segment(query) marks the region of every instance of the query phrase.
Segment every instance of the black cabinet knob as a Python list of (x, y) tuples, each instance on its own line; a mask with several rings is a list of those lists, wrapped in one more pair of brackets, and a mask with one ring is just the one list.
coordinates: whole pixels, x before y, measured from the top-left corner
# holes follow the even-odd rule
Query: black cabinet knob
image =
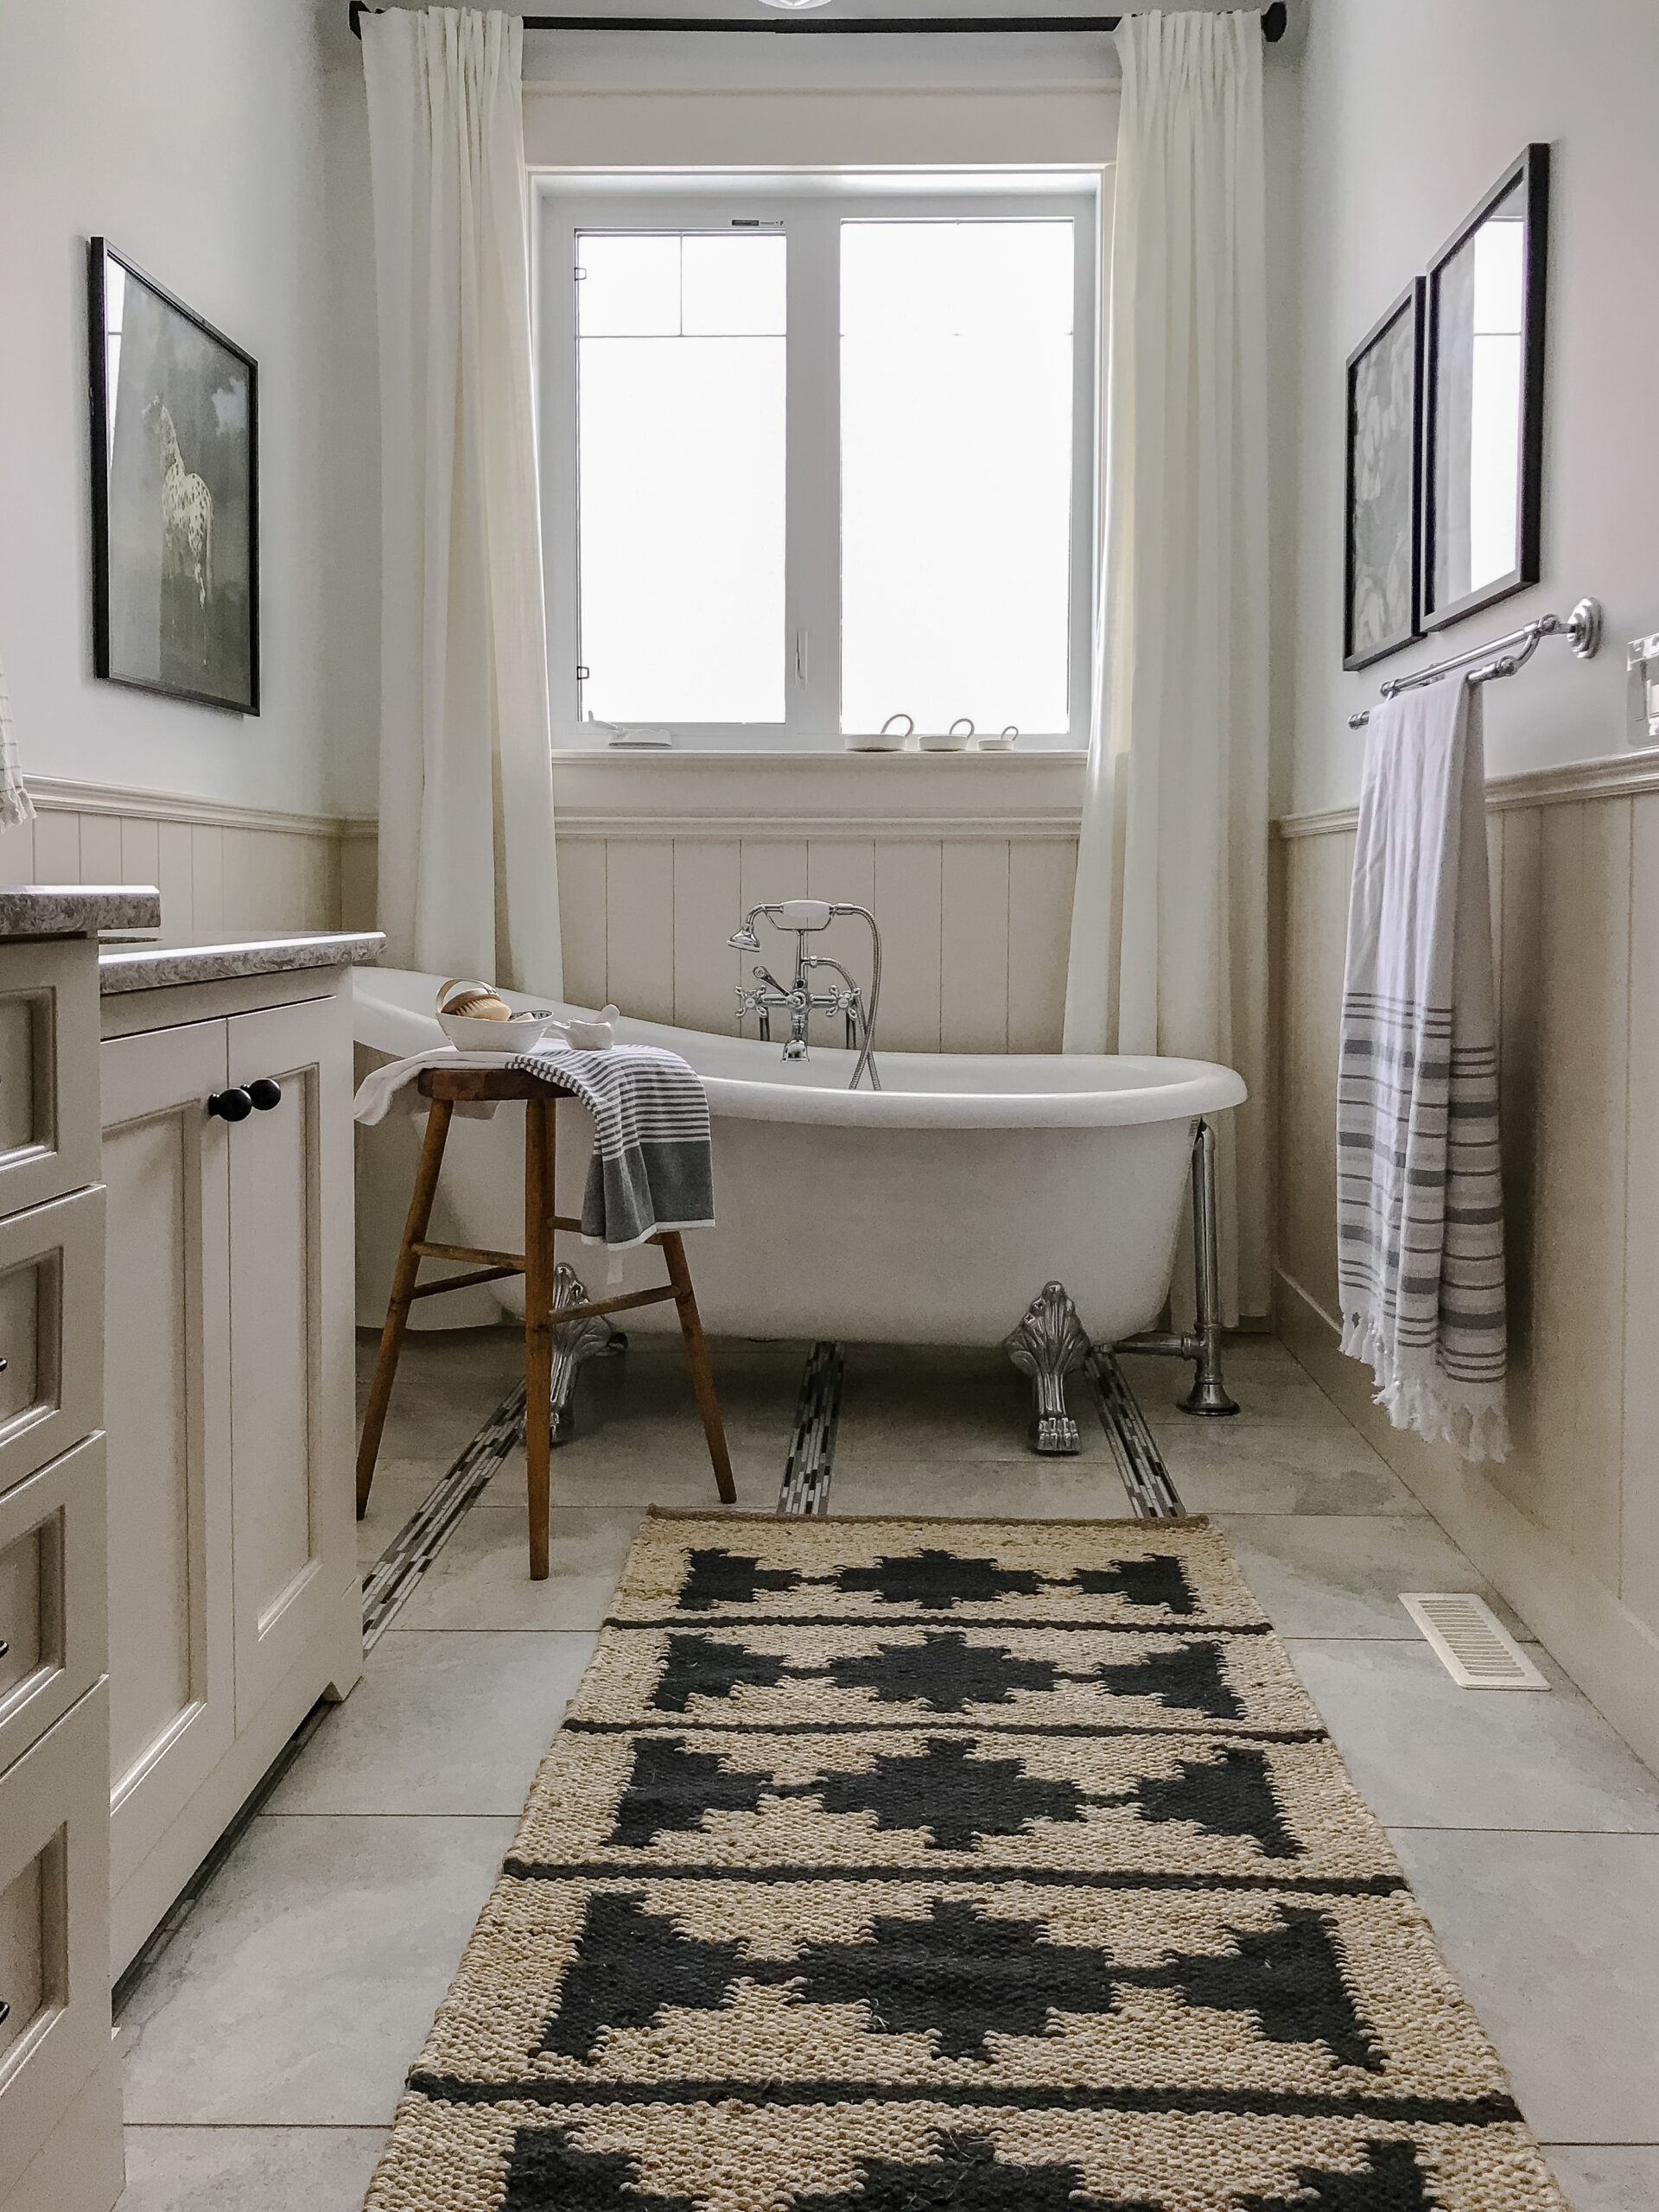
[(253, 1111), (253, 1101), (248, 1090), (241, 1088), (232, 1088), (209, 1096), (207, 1104), (207, 1113), (233, 1124), (245, 1119)]
[(280, 1084), (272, 1078), (258, 1078), (247, 1086), (247, 1094), (256, 1111), (270, 1111), (280, 1103), (283, 1095)]

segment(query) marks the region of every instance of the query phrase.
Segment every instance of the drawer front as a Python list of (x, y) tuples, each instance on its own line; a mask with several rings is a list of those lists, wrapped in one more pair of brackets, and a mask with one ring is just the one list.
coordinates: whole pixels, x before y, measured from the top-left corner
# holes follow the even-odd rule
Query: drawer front
[(3, 1771), (96, 1682), (105, 1670), (107, 1638), (106, 1560), (105, 1536), (105, 1440), (97, 1435), (0, 1496), (0, 1771)]
[(0, 1222), (0, 1493), (68, 1450), (99, 1426), (103, 1380), (104, 1192), (96, 1187)]
[(21, 2173), (109, 2049), (107, 1801), (103, 1783), (107, 1762), (107, 1722), (104, 1688), (100, 1683), (0, 1778), (0, 2001), (10, 2009), (0, 2026), (0, 2199)]
[(80, 941), (0, 944), (0, 1215), (36, 1206), (98, 1179), (99, 1104), (98, 1085), (99, 1000), (96, 943)]

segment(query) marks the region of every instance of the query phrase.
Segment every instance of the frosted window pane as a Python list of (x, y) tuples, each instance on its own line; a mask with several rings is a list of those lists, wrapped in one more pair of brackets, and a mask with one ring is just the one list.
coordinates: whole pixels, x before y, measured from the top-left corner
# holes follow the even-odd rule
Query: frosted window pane
[(584, 275), (577, 288), (579, 331), (582, 336), (677, 334), (680, 327), (680, 240), (677, 236), (607, 237), (586, 234), (579, 240), (578, 260)]
[(784, 659), (785, 340), (781, 337), (583, 338), (579, 347), (581, 658), (590, 671), (582, 692), (582, 708), (607, 721), (776, 722), (785, 718)]
[(686, 334), (744, 335), (782, 335), (785, 333), (786, 245), (782, 236), (686, 237), (683, 245), (683, 328)]
[(901, 709), (930, 731), (966, 714), (984, 731), (1014, 722), (1030, 732), (1068, 729), (1072, 383), (1072, 234), (1070, 222), (989, 222), (846, 225), (842, 229), (842, 499), (844, 729), (869, 732)]
[(848, 223), (842, 229), (842, 330), (848, 335), (873, 335), (899, 329), (950, 334), (997, 331), (1069, 335), (1073, 315), (1073, 226), (1069, 220)]

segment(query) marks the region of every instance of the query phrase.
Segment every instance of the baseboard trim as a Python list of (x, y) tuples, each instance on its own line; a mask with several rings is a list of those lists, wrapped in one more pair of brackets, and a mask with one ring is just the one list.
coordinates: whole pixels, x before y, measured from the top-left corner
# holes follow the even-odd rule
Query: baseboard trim
[(1502, 1495), (1474, 1465), (1460, 1460), (1447, 1446), (1427, 1446), (1413, 1433), (1396, 1431), (1372, 1398), (1369, 1370), (1341, 1353), (1338, 1325), (1293, 1277), (1275, 1269), (1275, 1332), (1303, 1367), (1518, 1613), (1608, 1721), (1650, 1767), (1659, 1767), (1659, 1637), (1543, 1530)]
[(36, 808), (42, 811), (109, 816), (337, 839), (374, 835), (376, 817), (310, 813), (246, 805), (138, 787), (130, 787), (31, 774), (25, 780)]

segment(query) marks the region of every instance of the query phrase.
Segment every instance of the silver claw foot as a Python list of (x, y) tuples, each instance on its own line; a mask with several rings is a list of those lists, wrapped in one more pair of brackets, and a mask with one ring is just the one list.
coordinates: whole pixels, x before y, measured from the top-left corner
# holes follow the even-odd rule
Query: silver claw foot
[[(590, 1357), (625, 1351), (627, 1338), (602, 1314), (555, 1326), (550, 1394), (551, 1440), (555, 1447), (569, 1441), (574, 1433), (573, 1396), (580, 1369)], [(573, 1269), (563, 1261), (555, 1268), (552, 1309), (556, 1316), (562, 1308), (587, 1303), (589, 1294)]]
[(1005, 1349), (1014, 1365), (1033, 1379), (1032, 1441), (1037, 1453), (1046, 1456), (1076, 1455), (1080, 1450), (1079, 1429), (1065, 1408), (1065, 1376), (1085, 1362), (1091, 1348), (1068, 1293), (1059, 1281), (1050, 1281), (1030, 1305), (1020, 1324), (1005, 1341)]

